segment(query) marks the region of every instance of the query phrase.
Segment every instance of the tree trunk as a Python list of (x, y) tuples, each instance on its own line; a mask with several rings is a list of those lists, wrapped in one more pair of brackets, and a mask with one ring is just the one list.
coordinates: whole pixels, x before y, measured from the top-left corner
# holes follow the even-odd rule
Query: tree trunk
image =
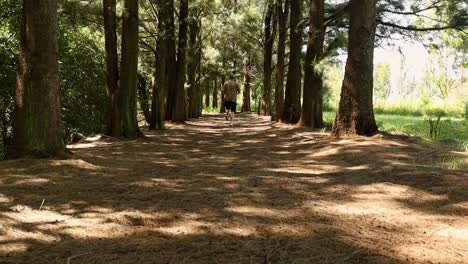
[(186, 80), (186, 54), (187, 44), (188, 22), (188, 15), (189, 11), (188, 4), (188, 0), (180, 0), (179, 19), (179, 29), (178, 48), (177, 55), (176, 74), (175, 99), (172, 114), (171, 120), (175, 122), (182, 122), (186, 120), (185, 108), (186, 102), (185, 82)]
[(302, 39), (302, 27), (301, 23), (302, 19), (302, 0), (291, 0), (290, 38), (290, 55), (287, 79), (283, 112), (281, 121), (285, 123), (298, 123), (301, 113), (301, 61)]
[(144, 76), (140, 74), (138, 74), (138, 87), (137, 85), (138, 93), (138, 97), (140, 104), (142, 110), (146, 121), (148, 124), (151, 119), (151, 115), (149, 102), (147, 86), (147, 82)]
[(376, 0), (351, 0), (350, 5), (350, 27), (349, 32), (348, 55), (345, 71), (345, 75), (342, 87), (339, 107), (332, 130), (332, 135), (338, 137), (342, 135), (364, 135), (369, 136), (375, 134), (378, 129), (375, 120), (373, 110), (373, 63), (374, 47), (376, 24)]
[[(158, 130), (165, 129), (166, 109), (165, 98), (166, 100), (166, 95), (169, 89), (169, 76), (171, 71), (170, 67), (172, 62), (169, 50), (170, 50), (170, 45), (173, 44), (173, 39), (170, 34), (161, 34), (158, 39), (157, 44), (156, 61), (154, 77), (152, 100), (152, 112), (149, 130)], [(159, 16), (158, 27), (158, 32), (172, 32), (173, 28), (173, 15), (171, 12), (171, 8), (173, 4), (172, 0), (163, 0), (158, 7)]]
[(63, 140), (63, 133), (60, 118), (60, 93), (58, 71), (57, 19), (57, 0), (23, 0), (23, 9), (19, 56), (19, 65), (17, 71), (16, 102), (13, 145), (9, 147), (9, 158), (15, 158), (28, 156), (41, 157), (52, 157), (61, 156), (67, 153)]
[[(224, 92), (224, 85), (226, 81), (226, 78), (223, 76), (221, 79), (221, 102), (220, 113), (225, 113), (226, 111), (225, 107)], [(223, 66), (224, 68), (224, 64), (223, 62)]]
[(272, 25), (275, 29), (275, 18), (274, 20), (275, 12), (275, 5), (273, 0), (269, 0), (267, 5), (267, 9), (264, 21), (264, 48), (263, 52), (264, 58), (263, 66), (264, 70), (263, 83), (263, 87), (262, 100), (260, 114), (266, 116), (271, 115), (271, 89), (272, 67), (273, 46), (275, 34), (275, 30), (272, 30)]
[(285, 52), (286, 46), (287, 28), (287, 24), (289, 13), (289, 0), (285, 0), (285, 6), (283, 12), (283, 0), (278, 0), (277, 3), (278, 27), (278, 49), (276, 71), (275, 94), (275, 111), (272, 119), (275, 121), (279, 121), (283, 113), (284, 97), (284, 87), (285, 65)]
[(205, 98), (205, 107), (208, 108), (210, 107), (210, 94), (209, 89), (206, 89)]
[(201, 43), (199, 43), (199, 36), (201, 23), (195, 17), (191, 17), (189, 25), (189, 47), (190, 51), (189, 56), (189, 61), (187, 67), (188, 78), (188, 82), (189, 88), (188, 87), (189, 109), (188, 114), (189, 118), (196, 118), (200, 117), (199, 112), (199, 104), (198, 95), (200, 87), (198, 86), (197, 77), (198, 70), (200, 66), (199, 62), (200, 62)]
[(118, 66), (117, 37), (116, 3), (116, 0), (103, 0), (104, 20), (105, 41), (106, 63), (106, 87), (107, 105), (106, 128), (104, 132), (107, 135), (114, 137), (120, 137), (121, 135), (120, 116), (118, 104), (119, 100), (118, 98), (119, 94), (119, 70)]
[(202, 60), (203, 58), (201, 42), (202, 44), (202, 39), (201, 30), (200, 33), (198, 37), (199, 38), (198, 42), (200, 43), (200, 50), (199, 63), (198, 72), (196, 80), (198, 88), (197, 92), (198, 108), (198, 116), (200, 116), (201, 117), (203, 113), (203, 94), (201, 82), (202, 78)]
[(165, 33), (164, 35), (167, 36), (167, 42), (168, 40), (167, 49), (167, 75), (168, 80), (167, 84), (166, 113), (166, 120), (171, 120), (175, 103), (176, 77), (176, 52), (175, 29), (175, 24), (174, 11), (175, 9), (174, 4), (174, 0), (165, 0), (166, 5), (165, 6), (168, 16), (167, 15), (168, 20)]
[(165, 55), (161, 55), (164, 53), (159, 53), (158, 57), (158, 61), (156, 66), (156, 70), (154, 73), (154, 81), (152, 91), (152, 108), (149, 125), (149, 130), (160, 130), (165, 129), (165, 93), (167, 85), (167, 73), (165, 72), (166, 62), (165, 64), (166, 59)]
[(125, 0), (122, 15), (123, 20), (122, 25), (122, 48), (120, 72), (120, 106), (121, 116), (122, 136), (128, 138), (136, 138), (141, 133), (139, 130), (137, 120), (137, 89), (138, 51), (139, 20), (138, 15), (138, 0)]
[(216, 76), (213, 81), (213, 102), (212, 104), (214, 109), (218, 108), (218, 84)]
[(251, 76), (250, 75), (251, 66), (250, 55), (245, 56), (244, 64), (244, 68), (243, 73), (244, 77), (243, 90), (243, 97), (242, 112), (251, 112), (250, 83)]
[(303, 92), (304, 90), (302, 113), (300, 121), (298, 123), (299, 126), (304, 126), (314, 128), (323, 128), (322, 89), (323, 83), (321, 74), (316, 66), (320, 61), (323, 53), (325, 34), (324, 17), (325, 13), (324, 4), (325, 6), (324, 0), (311, 0), (309, 20), (309, 26), (307, 50), (304, 66), (304, 81)]

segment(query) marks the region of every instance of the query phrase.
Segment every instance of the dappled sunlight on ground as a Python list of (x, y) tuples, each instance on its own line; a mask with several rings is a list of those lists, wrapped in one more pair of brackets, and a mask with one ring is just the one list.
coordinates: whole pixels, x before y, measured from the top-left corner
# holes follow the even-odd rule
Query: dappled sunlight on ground
[(333, 139), (324, 133), (270, 122), (268, 118), (240, 113), (233, 129), (221, 115), (210, 115), (182, 124), (168, 124), (168, 130), (156, 132), (145, 131), (147, 137), (132, 141), (125, 141), (97, 138), (71, 146), (75, 160), (21, 160), (0, 162), (0, 263), (64, 263), (73, 256), (71, 263), (462, 263), (468, 258), (468, 183), (466, 171), (446, 170), (434, 163), (435, 156), (446, 151), (439, 146), (427, 145), (412, 139), (380, 135), (371, 138)]

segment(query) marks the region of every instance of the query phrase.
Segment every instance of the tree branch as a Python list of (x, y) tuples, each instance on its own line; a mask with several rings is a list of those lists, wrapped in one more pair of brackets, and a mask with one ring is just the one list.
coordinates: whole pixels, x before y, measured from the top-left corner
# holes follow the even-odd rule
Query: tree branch
[(408, 26), (404, 26), (384, 21), (379, 19), (378, 21), (377, 19), (378, 24), (381, 25), (395, 28), (403, 30), (414, 31), (422, 32), (431, 31), (439, 31), (449, 29), (460, 29), (460, 26), (456, 25), (437, 26), (421, 28), (409, 25)]

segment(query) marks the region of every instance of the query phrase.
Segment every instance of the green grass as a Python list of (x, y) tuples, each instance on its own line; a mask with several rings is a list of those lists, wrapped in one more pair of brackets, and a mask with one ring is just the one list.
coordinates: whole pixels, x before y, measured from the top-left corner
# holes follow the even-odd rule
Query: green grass
[[(440, 137), (436, 139), (431, 139), (429, 133), (429, 125), (425, 118), (421, 116), (391, 115), (385, 114), (376, 114), (376, 120), (380, 130), (392, 133), (402, 133), (418, 137), (431, 142), (441, 143), (449, 146), (458, 151), (468, 151), (468, 122), (466, 119), (458, 118), (445, 118), (443, 121)], [(335, 112), (324, 112), (324, 118), (326, 123), (331, 125), (335, 116)]]
[[(378, 115), (388, 115), (409, 116), (422, 117), (427, 113), (437, 111), (443, 109), (445, 116), (455, 118), (463, 118), (468, 112), (468, 105), (464, 105), (459, 103), (447, 104), (446, 105), (436, 104), (427, 105), (417, 104), (402, 101), (402, 102), (389, 103), (383, 102), (374, 102), (374, 113)], [(325, 107), (326, 111), (334, 112), (336, 109), (328, 104)]]
[[(422, 138), (423, 140), (427, 142), (443, 144), (455, 151), (468, 152), (468, 120), (460, 118), (445, 118), (443, 121), (440, 137), (434, 139), (430, 138), (429, 131), (429, 125), (425, 118), (421, 116), (391, 115), (387, 114), (376, 114), (376, 120), (380, 130), (392, 133), (401, 133)], [(449, 169), (466, 170), (468, 169), (468, 165), (460, 155), (446, 155), (433, 161), (441, 166)], [(335, 112), (324, 112), (324, 119), (327, 126), (331, 127), (335, 117)]]
[(460, 170), (468, 170), (468, 163), (465, 162), (463, 157), (459, 156), (451, 155), (447, 155), (449, 156), (444, 156), (440, 162), (441, 165), (449, 169)]

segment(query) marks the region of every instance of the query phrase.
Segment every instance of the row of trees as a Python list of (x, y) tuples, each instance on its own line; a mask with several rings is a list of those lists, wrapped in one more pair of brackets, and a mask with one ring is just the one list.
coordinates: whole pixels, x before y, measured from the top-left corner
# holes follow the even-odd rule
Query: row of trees
[[(138, 125), (137, 112), (139, 100), (151, 129), (163, 129), (165, 120), (177, 122), (201, 116), (203, 84), (211, 81), (215, 96), (229, 69), (235, 71), (242, 67), (244, 89), (242, 110), (250, 112), (250, 87), (257, 68), (262, 83), (259, 94), (261, 115), (272, 115), (273, 120), (317, 128), (323, 127), (323, 75), (319, 66), (320, 62), (336, 53), (337, 49), (347, 44), (348, 57), (337, 116), (332, 129), (332, 135), (373, 135), (377, 130), (372, 105), (373, 81), (373, 52), (377, 35), (381, 39), (397, 32), (439, 30), (466, 26), (466, 15), (458, 5), (464, 1), (433, 1), (428, 7), (416, 3), (407, 12), (408, 6), (394, 1), (358, 0), (328, 3), (323, 0), (309, 0), (223, 1), (153, 0), (123, 0), (122, 7), (117, 0), (103, 0), (101, 10), (105, 43), (106, 87), (107, 108), (104, 133), (112, 137), (135, 138), (141, 135)], [(53, 156), (66, 154), (61, 123), (57, 33), (58, 21), (57, 16), (58, 0), (23, 0), (13, 136), (10, 152), (12, 157), (28, 155), (41, 156)], [(428, 10), (434, 10), (450, 17), (447, 23), (422, 28), (384, 20), (386, 14), (418, 16)], [(147, 94), (145, 78), (139, 78), (140, 66), (149, 64), (152, 69), (151, 105)], [(245, 23), (221, 32), (217, 26), (232, 21), (234, 26), (239, 19)], [(260, 23), (253, 7), (264, 11)], [(219, 60), (209, 60), (209, 47), (214, 52)], [(307, 51), (303, 57), (304, 32), (308, 33), (306, 39)], [(247, 36), (242, 40), (234, 33), (237, 29)], [(257, 56), (260, 45), (262, 56)], [(211, 63), (214, 68), (203, 67)], [(117, 12), (121, 8), (121, 17)]]
[[(323, 128), (323, 98), (324, 94), (323, 75), (320, 65), (321, 61), (333, 56), (336, 49), (347, 43), (347, 60), (338, 110), (332, 131), (333, 136), (348, 135), (373, 135), (377, 130), (373, 109), (373, 55), (374, 47), (396, 35), (406, 37), (423, 39), (428, 32), (450, 29), (459, 29), (462, 33), (466, 25), (466, 5), (460, 1), (436, 1), (421, 3), (410, 1), (405, 2), (385, 1), (346, 1), (341, 4), (333, 4), (315, 0), (308, 1), (308, 24), (302, 20), (303, 1), (291, 1), (290, 38), (290, 51), (285, 98), (282, 102), (282, 89), (277, 89), (276, 107), (273, 116), (275, 120), (316, 128)], [(302, 31), (308, 27), (307, 48), (302, 65), (303, 80), (302, 85), (303, 96), (301, 98), (301, 69)], [(270, 85), (264, 85), (261, 114), (268, 115)], [(271, 55), (268, 46), (264, 45), (265, 62), (270, 60)], [(265, 23), (264, 37), (265, 43), (269, 38), (269, 24)], [(264, 65), (264, 78), (268, 83), (269, 64)], [(341, 31), (343, 27), (348, 28), (347, 41), (342, 41), (344, 36)], [(405, 20), (413, 21), (417, 26), (405, 24)], [(282, 43), (278, 42), (278, 55)], [(279, 10), (277, 14), (279, 20), (282, 14)], [(443, 18), (447, 19), (445, 23), (441, 23)], [(278, 65), (282, 61), (278, 56)], [(281, 67), (276, 70), (281, 74)], [(267, 10), (265, 18), (269, 18)], [(466, 33), (462, 40), (466, 41)], [(437, 18), (430, 18), (433, 14)]]

